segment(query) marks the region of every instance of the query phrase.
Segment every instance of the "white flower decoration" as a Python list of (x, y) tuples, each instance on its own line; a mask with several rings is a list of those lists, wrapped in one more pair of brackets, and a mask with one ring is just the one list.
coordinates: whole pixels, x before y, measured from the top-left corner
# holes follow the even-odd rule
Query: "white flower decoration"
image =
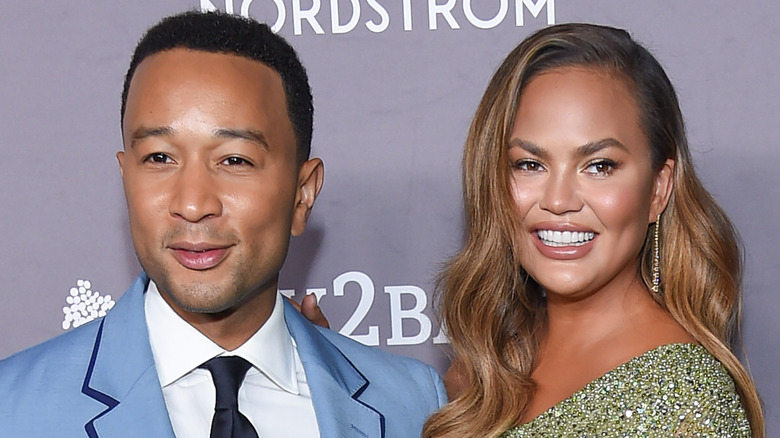
[(77, 327), (95, 319), (106, 315), (107, 311), (114, 307), (115, 302), (112, 299), (111, 295), (101, 296), (99, 292), (91, 290), (91, 282), (88, 280), (78, 279), (75, 286), (70, 289), (69, 294), (66, 298), (67, 306), (63, 307), (64, 319), (62, 323), (63, 330)]

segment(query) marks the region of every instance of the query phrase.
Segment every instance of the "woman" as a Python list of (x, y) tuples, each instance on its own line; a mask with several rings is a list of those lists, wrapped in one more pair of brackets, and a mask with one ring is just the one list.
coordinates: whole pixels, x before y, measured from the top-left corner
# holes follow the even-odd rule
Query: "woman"
[(464, 248), (450, 261), (440, 280), (442, 312), (457, 359), (449, 383), (459, 374), (466, 383), (451, 403), (427, 421), (424, 437), (462, 436), (515, 437), (542, 436), (764, 436), (763, 418), (756, 391), (748, 375), (729, 347), (740, 312), (741, 254), (733, 226), (695, 176), (675, 91), (659, 63), (624, 31), (595, 25), (567, 24), (545, 28), (523, 41), (503, 62), (488, 85), (469, 132), (463, 160), (464, 189), (468, 234)]

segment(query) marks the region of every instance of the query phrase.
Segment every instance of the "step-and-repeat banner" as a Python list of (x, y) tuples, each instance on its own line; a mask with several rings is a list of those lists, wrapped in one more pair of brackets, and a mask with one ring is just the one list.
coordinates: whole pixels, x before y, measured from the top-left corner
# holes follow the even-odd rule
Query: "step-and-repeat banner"
[(0, 358), (106, 314), (140, 270), (127, 231), (126, 208), (114, 153), (121, 148), (119, 113), (121, 85), (131, 52), (144, 30), (163, 16), (189, 9), (217, 9), (266, 21), (297, 49), (310, 75), (315, 101), (314, 155), (323, 158), (326, 170), (325, 185), (304, 235), (293, 240), (280, 285), (286, 295), (299, 298), (306, 293), (317, 294), (333, 328), (364, 343), (427, 361), (443, 371), (447, 365), (447, 341), (433, 312), (435, 277), (443, 261), (458, 249), (464, 232), (460, 195), (460, 155), (470, 119), (491, 74), (506, 54), (526, 35), (549, 24), (582, 21), (624, 27), (651, 49), (665, 66), (680, 95), (697, 168), (706, 185), (734, 220), (744, 241), (747, 265), (744, 287), (743, 339), (747, 359), (766, 407), (770, 437), (780, 433), (780, 384), (775, 369), (780, 360), (780, 239), (775, 229), (780, 212), (780, 120), (778, 113), (780, 55), (780, 5), (771, 1), (697, 0), (676, 1), (606, 0), (131, 0), (115, 2), (36, 0), (4, 3), (0, 19)]

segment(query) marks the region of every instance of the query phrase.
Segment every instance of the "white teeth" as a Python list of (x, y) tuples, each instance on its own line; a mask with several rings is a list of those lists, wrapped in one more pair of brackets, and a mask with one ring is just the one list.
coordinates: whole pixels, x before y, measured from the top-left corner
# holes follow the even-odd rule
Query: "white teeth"
[(543, 244), (554, 247), (571, 246), (582, 246), (596, 237), (594, 232), (561, 231), (545, 230), (538, 230), (537, 233)]

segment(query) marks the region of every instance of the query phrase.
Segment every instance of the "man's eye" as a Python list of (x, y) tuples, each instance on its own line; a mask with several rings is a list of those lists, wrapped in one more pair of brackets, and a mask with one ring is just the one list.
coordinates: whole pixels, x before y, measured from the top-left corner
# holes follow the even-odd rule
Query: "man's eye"
[(223, 161), (223, 164), (231, 166), (244, 165), (250, 165), (252, 164), (243, 158), (235, 156), (232, 156), (227, 158)]
[(160, 164), (164, 164), (168, 163), (172, 161), (170, 157), (167, 155), (163, 153), (154, 153), (147, 156), (144, 161)]

